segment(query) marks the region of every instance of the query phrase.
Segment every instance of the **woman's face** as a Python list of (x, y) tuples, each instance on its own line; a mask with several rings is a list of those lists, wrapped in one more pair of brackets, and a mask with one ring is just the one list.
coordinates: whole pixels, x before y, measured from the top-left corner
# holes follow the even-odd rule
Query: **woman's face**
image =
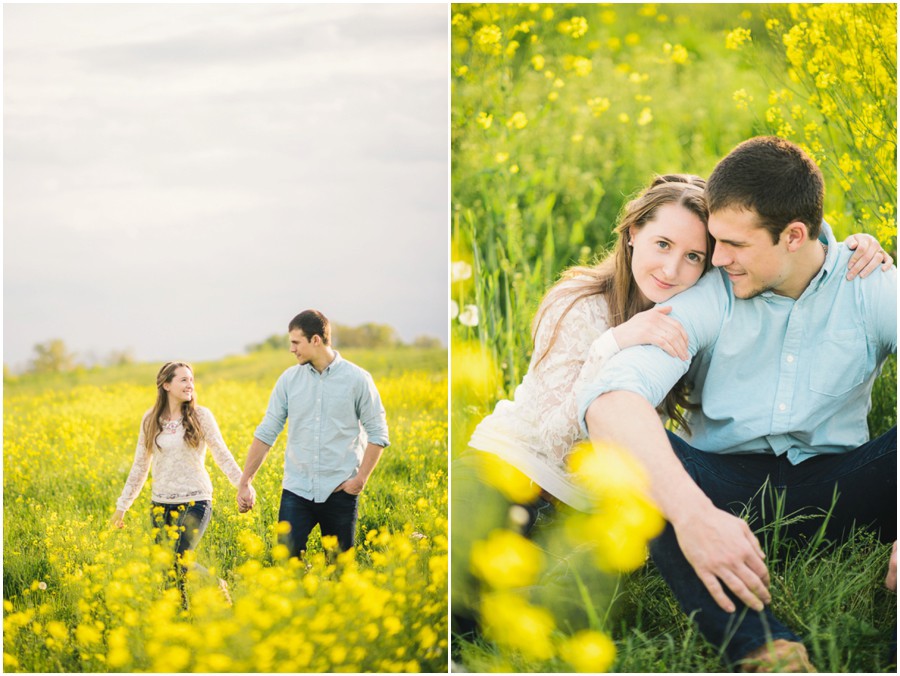
[(194, 385), (193, 374), (189, 368), (181, 366), (176, 369), (172, 380), (162, 385), (168, 393), (170, 400), (174, 398), (177, 402), (184, 402), (189, 401), (193, 398)]
[(632, 274), (639, 289), (646, 300), (652, 303), (660, 303), (695, 284), (704, 272), (707, 255), (707, 228), (695, 214), (681, 205), (670, 203), (657, 208), (655, 217), (639, 229), (634, 228), (630, 231), (632, 246)]

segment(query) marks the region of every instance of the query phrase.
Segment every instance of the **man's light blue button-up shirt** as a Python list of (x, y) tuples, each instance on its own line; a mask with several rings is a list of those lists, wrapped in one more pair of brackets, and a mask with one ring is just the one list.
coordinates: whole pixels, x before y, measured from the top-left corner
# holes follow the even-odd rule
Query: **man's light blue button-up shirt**
[(285, 371), (279, 378), (272, 392), (264, 419), (255, 431), (255, 437), (271, 447), (289, 420), (286, 448), (283, 488), (301, 497), (323, 503), (340, 483), (355, 476), (363, 457), (367, 443), (387, 447), (389, 443), (385, 411), (371, 375), (360, 367), (344, 359), (336, 352), (335, 358), (320, 374), (311, 364), (297, 365)]
[(817, 454), (848, 452), (868, 441), (867, 416), (872, 385), (888, 355), (897, 351), (897, 268), (848, 281), (844, 276), (852, 251), (835, 241), (827, 226), (828, 250), (824, 265), (798, 300), (767, 292), (751, 299), (735, 299), (727, 275), (717, 268), (706, 274), (698, 284), (664, 303), (673, 307), (671, 314), (687, 331), (692, 362), (682, 361), (653, 346), (638, 346), (621, 351), (606, 364), (597, 382), (579, 394), (579, 413), (583, 431), (586, 410), (595, 398), (608, 391), (623, 390), (639, 393), (656, 407), (685, 371), (693, 388), (691, 400), (700, 404), (700, 409), (686, 413), (692, 434), (684, 437), (697, 449), (719, 453), (784, 453), (793, 465)]

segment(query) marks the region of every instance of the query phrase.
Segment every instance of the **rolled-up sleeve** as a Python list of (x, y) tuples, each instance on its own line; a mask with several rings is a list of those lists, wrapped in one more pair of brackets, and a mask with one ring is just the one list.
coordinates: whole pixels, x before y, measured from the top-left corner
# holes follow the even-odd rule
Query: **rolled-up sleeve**
[(283, 431), (288, 415), (288, 406), (287, 385), (285, 381), (286, 376), (283, 374), (276, 383), (273, 389), (266, 412), (262, 421), (256, 429), (254, 435), (259, 440), (269, 446), (273, 446), (279, 434)]
[[(585, 418), (588, 409), (596, 398), (610, 391), (629, 391), (640, 395), (655, 407), (659, 405), (681, 376), (687, 372), (691, 362), (672, 357), (660, 348), (652, 345), (641, 345), (628, 348), (612, 356), (604, 365), (594, 382), (585, 384), (578, 394), (578, 417), (582, 432), (588, 434)], [(712, 345), (721, 328), (727, 305), (727, 294), (720, 271), (714, 270), (705, 275), (696, 285), (662, 304), (673, 306), (670, 316), (681, 323), (688, 336), (691, 360), (701, 350)]]
[(360, 421), (366, 433), (368, 442), (385, 448), (390, 445), (385, 411), (378, 391), (371, 376), (366, 376), (357, 401), (357, 412)]

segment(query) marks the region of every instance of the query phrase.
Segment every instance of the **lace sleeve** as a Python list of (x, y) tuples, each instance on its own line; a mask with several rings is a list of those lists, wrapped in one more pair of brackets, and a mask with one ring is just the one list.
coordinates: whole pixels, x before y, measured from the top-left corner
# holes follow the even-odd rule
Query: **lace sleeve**
[(577, 401), (573, 390), (582, 372), (592, 373), (617, 347), (606, 322), (605, 300), (600, 294), (578, 299), (569, 307), (571, 300), (562, 287), (546, 300), (546, 307), (535, 336), (535, 355), (529, 377), (534, 379), (541, 433), (541, 443), (547, 448), (557, 449), (558, 454), (567, 452), (572, 442), (580, 436), (577, 418)]
[(237, 487), (243, 472), (225, 443), (212, 412), (204, 408), (198, 408), (199, 418), (204, 439), (212, 454), (217, 465), (226, 475), (233, 486)]
[(130, 508), (142, 489), (147, 479), (152, 462), (152, 456), (147, 450), (145, 441), (144, 426), (145, 421), (150, 412), (148, 411), (142, 418), (135, 454), (135, 458), (122, 492), (116, 504), (117, 509), (125, 512)]

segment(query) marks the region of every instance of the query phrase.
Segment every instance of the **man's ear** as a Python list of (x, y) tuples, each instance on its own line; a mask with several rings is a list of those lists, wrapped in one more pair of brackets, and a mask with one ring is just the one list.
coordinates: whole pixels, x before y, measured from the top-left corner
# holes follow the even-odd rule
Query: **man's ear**
[(798, 221), (793, 221), (787, 225), (782, 232), (781, 239), (786, 245), (789, 252), (795, 252), (809, 241), (809, 235), (808, 228), (805, 223)]

